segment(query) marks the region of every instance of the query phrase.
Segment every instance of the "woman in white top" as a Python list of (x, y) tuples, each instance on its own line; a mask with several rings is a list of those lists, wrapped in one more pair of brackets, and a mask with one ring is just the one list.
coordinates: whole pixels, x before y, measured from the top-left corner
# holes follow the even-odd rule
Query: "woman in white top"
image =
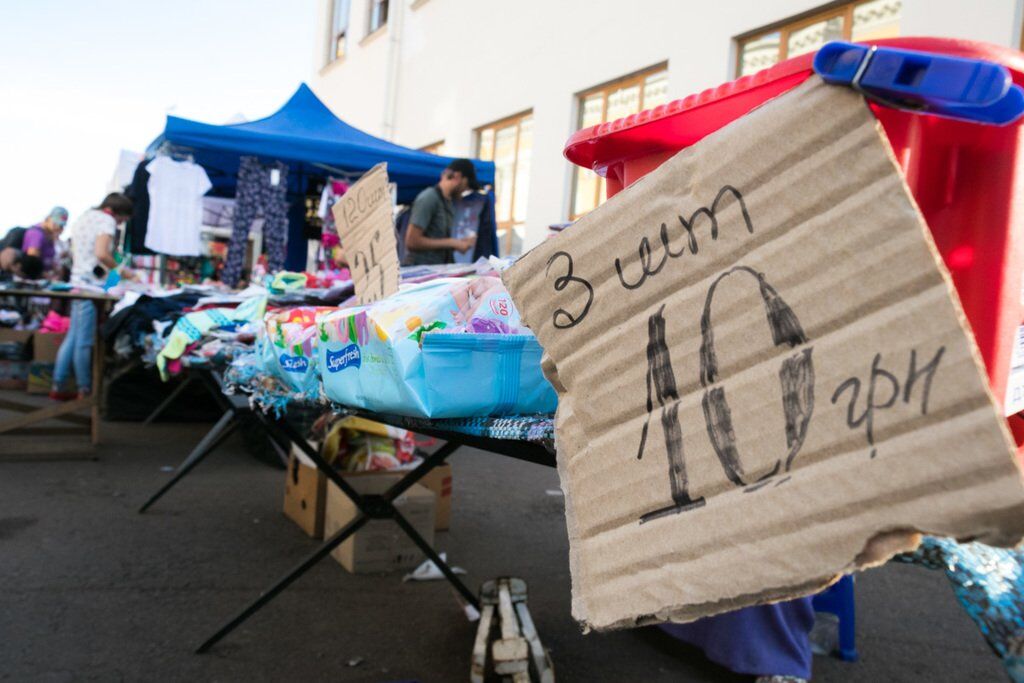
[[(106, 271), (117, 266), (113, 256), (116, 228), (131, 218), (132, 202), (122, 193), (110, 193), (98, 207), (87, 211), (71, 226), (72, 258), (71, 283), (75, 285), (102, 285), (106, 278)], [(53, 377), (53, 384), (50, 397), (57, 400), (70, 400), (76, 396), (63, 390), (73, 370), (78, 390), (78, 397), (89, 396), (92, 386), (92, 356), (96, 318), (95, 304), (91, 301), (77, 300), (72, 302), (69, 330), (58, 352)]]

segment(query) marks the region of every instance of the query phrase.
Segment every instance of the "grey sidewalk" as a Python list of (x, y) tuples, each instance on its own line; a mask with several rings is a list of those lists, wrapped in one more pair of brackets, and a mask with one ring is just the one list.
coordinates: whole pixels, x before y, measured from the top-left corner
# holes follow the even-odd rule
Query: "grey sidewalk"
[[(135, 514), (136, 507), (168, 476), (159, 467), (177, 464), (207, 426), (107, 424), (99, 461), (0, 462), (0, 678), (12, 680), (322, 680), (378, 682), (417, 679), (426, 682), (467, 681), (474, 627), (464, 619), (446, 583), (402, 584), (399, 576), (352, 576), (327, 559), (205, 656), (191, 654), (195, 646), (315, 545), (280, 513), (284, 476), (245, 455), (236, 436), (145, 515)], [(551, 648), (559, 681), (740, 681), (653, 630), (582, 636), (570, 616), (567, 542), (556, 475), (552, 470), (475, 451), (461, 451), (454, 456), (453, 530), (438, 537), (452, 562), (469, 570), (468, 586), (505, 573), (526, 578), (531, 590), (530, 608), (545, 643)], [(1005, 681), (1001, 666), (957, 604), (943, 575), (914, 567), (889, 565), (859, 578), (859, 664), (815, 659), (816, 681)]]

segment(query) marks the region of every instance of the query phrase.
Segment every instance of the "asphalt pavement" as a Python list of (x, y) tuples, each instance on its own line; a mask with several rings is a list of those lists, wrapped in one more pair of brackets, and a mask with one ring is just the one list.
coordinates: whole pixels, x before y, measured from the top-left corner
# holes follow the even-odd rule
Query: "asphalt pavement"
[[(195, 646), (317, 545), (281, 514), (284, 474), (246, 455), (237, 434), (144, 516), (135, 511), (201, 437), (208, 424), (107, 424), (96, 460), (18, 458), (17, 441), (0, 439), (0, 679), (16, 681), (270, 681), (325, 680), (373, 683), (414, 680), (425, 683), (467, 681), (475, 626), (467, 621), (446, 582), (402, 583), (400, 575), (353, 576), (328, 557), (207, 654), (193, 654)], [(582, 634), (570, 615), (570, 581), (562, 497), (554, 470), (465, 448), (454, 456), (453, 526), (436, 542), (453, 564), (467, 569), (469, 586), (500, 575), (522, 576), (529, 583), (529, 607), (544, 643), (551, 649), (559, 682), (747, 681), (728, 673), (652, 628), (606, 634)], [(858, 577), (858, 646), (862, 660), (853, 664), (816, 656), (815, 681), (1005, 681), (1001, 665), (955, 600), (944, 575), (917, 567), (889, 564)]]

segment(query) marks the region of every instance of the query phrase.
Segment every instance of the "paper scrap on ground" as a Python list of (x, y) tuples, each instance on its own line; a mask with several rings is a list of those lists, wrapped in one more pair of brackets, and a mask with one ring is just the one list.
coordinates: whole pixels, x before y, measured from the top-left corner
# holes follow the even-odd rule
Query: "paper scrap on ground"
[(364, 304), (383, 299), (398, 291), (399, 277), (399, 263), (386, 165), (382, 163), (371, 169), (336, 202), (332, 209), (340, 240), (351, 271), (358, 303)]
[(842, 573), (877, 563), (918, 543), (911, 530), (1005, 545), (1016, 544), (1024, 531), (1024, 494), (1010, 436), (995, 407), (949, 280), (874, 118), (859, 94), (812, 79), (679, 154), (559, 235), (532, 250), (503, 275), (516, 305), (545, 348), (545, 371), (560, 395), (555, 432), (571, 548), (574, 616), (588, 627), (603, 629), (672, 620), (685, 621), (737, 608), (816, 592)]
[[(413, 572), (406, 574), (403, 578), (403, 582), (416, 581), (421, 581), (440, 580), (445, 578), (439, 567), (432, 560), (427, 559), (414, 569)], [(453, 574), (462, 575), (467, 574), (463, 568), (453, 566), (451, 569)], [(443, 552), (438, 555), (443, 562), (447, 562), (447, 554)]]

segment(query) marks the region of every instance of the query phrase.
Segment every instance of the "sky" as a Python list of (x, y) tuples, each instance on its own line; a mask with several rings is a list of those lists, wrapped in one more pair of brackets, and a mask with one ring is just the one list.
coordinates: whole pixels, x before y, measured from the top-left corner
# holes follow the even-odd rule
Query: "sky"
[(43, 219), (54, 205), (64, 205), (74, 217), (102, 200), (122, 149), (142, 152), (162, 130), (167, 113), (219, 124), (241, 115), (250, 120), (272, 114), (313, 71), (314, 0), (89, 0), (1, 0), (0, 5), (0, 235), (15, 225), (30, 225)]

